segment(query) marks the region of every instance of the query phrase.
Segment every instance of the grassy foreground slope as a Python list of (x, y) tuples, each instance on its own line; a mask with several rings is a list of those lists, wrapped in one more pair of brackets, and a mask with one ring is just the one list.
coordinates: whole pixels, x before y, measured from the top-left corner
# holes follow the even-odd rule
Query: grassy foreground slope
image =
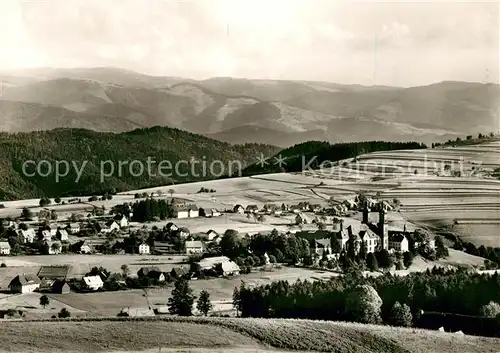
[(232, 348), (236, 351), (241, 351), (245, 348), (260, 348), (271, 347), (284, 350), (349, 353), (354, 352), (364, 353), (377, 352), (383, 353), (430, 352), (496, 352), (500, 343), (498, 339), (456, 335), (439, 332), (344, 323), (301, 320), (261, 319), (197, 318), (181, 319), (177, 317), (164, 320), (123, 320), (43, 322), (0, 322), (0, 352), (87, 352), (137, 351), (147, 349), (172, 348), (205, 348), (212, 352), (215, 348)]

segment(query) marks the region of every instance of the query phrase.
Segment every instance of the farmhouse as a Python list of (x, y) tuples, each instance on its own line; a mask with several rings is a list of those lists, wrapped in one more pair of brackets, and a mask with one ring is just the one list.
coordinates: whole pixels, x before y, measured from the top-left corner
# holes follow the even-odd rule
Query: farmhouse
[(24, 243), (31, 243), (34, 241), (36, 237), (36, 233), (34, 229), (30, 228), (26, 229), (28, 230), (20, 230), (19, 229), (18, 234)]
[(189, 237), (190, 236), (190, 232), (188, 228), (182, 227), (183, 228), (179, 228), (176, 233), (181, 239), (185, 239)]
[(166, 279), (164, 274), (159, 267), (153, 266), (155, 267), (144, 267), (139, 270), (137, 274), (139, 278), (144, 277), (146, 277), (155, 280), (159, 282), (164, 282)]
[(186, 218), (194, 218), (199, 217), (199, 210), (197, 206), (193, 205), (189, 205), (187, 206), (179, 206), (175, 207), (174, 212), (174, 217), (177, 218), (181, 219)]
[(258, 206), (253, 204), (252, 205), (248, 205), (246, 208), (246, 212), (249, 213), (257, 213), (259, 210)]
[(42, 230), (41, 235), (41, 240), (44, 241), (50, 241), (52, 239), (52, 235), (50, 231), (48, 230)]
[(66, 281), (67, 280), (55, 280), (52, 285), (52, 292), (58, 294), (67, 294), (71, 292), (70, 287)]
[(199, 254), (204, 252), (205, 250), (205, 246), (203, 242), (201, 241), (186, 241), (185, 244), (186, 254)]
[(213, 268), (218, 264), (225, 262), (229, 262), (230, 260), (228, 257), (224, 256), (219, 256), (217, 257), (213, 257), (205, 258), (199, 261), (198, 264), (199, 265), (201, 270), (208, 270)]
[(104, 284), (100, 276), (96, 275), (97, 276), (87, 276), (83, 277), (83, 284), (86, 289), (96, 291), (100, 289), (104, 286)]
[(56, 235), (59, 240), (63, 241), (67, 241), (69, 238), (68, 232), (64, 229), (59, 229)]
[(243, 214), (245, 212), (245, 208), (244, 210), (243, 206), (238, 204), (239, 205), (234, 206), (233, 211), (235, 213)]
[(76, 234), (80, 232), (81, 230), (80, 224), (78, 223), (70, 223), (66, 228), (68, 229), (71, 234)]
[(216, 217), (221, 216), (221, 213), (217, 210), (213, 208), (210, 209), (206, 208), (200, 208), (199, 211), (199, 216), (204, 217)]
[(125, 228), (129, 226), (129, 222), (126, 216), (122, 215), (117, 215), (114, 219), (117, 224), (118, 224), (120, 228)]
[(8, 287), (12, 293), (30, 293), (37, 290), (40, 286), (41, 282), (39, 278), (35, 275), (22, 274), (15, 277), (10, 283)]
[(114, 231), (118, 231), (120, 230), (120, 226), (119, 225), (116, 221), (112, 220), (110, 220), (105, 223), (105, 224), (101, 226), (101, 232), (104, 233), (110, 233)]
[(166, 226), (165, 227), (166, 230), (170, 232), (177, 231), (179, 228), (172, 222), (168, 222)]
[(186, 268), (182, 267), (175, 267), (171, 270), (170, 274), (172, 278), (176, 279), (183, 278), (187, 276), (189, 272)]
[(76, 251), (82, 254), (91, 254), (94, 250), (93, 246), (87, 241), (80, 241), (80, 242), (75, 244)]
[(11, 248), (9, 243), (4, 241), (3, 241), (1, 242), (0, 243), (0, 255), (10, 255)]
[(219, 234), (213, 230), (211, 229), (205, 233), (206, 237), (208, 241), (213, 241), (215, 239), (219, 237)]
[(58, 228), (59, 228), (57, 224), (51, 224), (49, 225), (50, 231), (50, 233), (52, 237), (55, 237), (57, 234)]
[(309, 210), (312, 212), (317, 212), (321, 211), (321, 205), (317, 204), (313, 204), (309, 205)]
[(149, 245), (145, 243), (141, 243), (138, 247), (138, 253), (142, 255), (146, 254), (150, 254), (150, 247)]
[(221, 263), (220, 262), (220, 266), (221, 272), (223, 276), (230, 276), (239, 275), (240, 273), (240, 268), (235, 262), (231, 261), (226, 261)]
[(174, 249), (174, 245), (171, 244), (166, 242), (156, 241), (153, 243), (154, 253), (157, 254), (163, 254), (172, 253)]

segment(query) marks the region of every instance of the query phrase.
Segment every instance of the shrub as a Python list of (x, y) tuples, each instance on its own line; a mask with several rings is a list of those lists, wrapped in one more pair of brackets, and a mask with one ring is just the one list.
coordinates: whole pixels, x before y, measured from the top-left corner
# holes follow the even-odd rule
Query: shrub
[(69, 318), (71, 315), (71, 313), (65, 308), (63, 308), (58, 314), (58, 318)]
[(347, 295), (345, 307), (347, 315), (349, 315), (355, 321), (363, 323), (371, 323), (375, 324), (381, 322), (381, 312), (382, 300), (374, 288), (368, 285), (358, 285)]
[(485, 305), (480, 308), (480, 312), (479, 314), (484, 317), (493, 318), (497, 317), (500, 313), (500, 304), (496, 303), (497, 302), (490, 301), (489, 303)]
[(410, 307), (405, 304), (401, 305), (399, 302), (395, 302), (391, 310), (389, 319), (389, 323), (394, 326), (411, 327), (413, 319)]

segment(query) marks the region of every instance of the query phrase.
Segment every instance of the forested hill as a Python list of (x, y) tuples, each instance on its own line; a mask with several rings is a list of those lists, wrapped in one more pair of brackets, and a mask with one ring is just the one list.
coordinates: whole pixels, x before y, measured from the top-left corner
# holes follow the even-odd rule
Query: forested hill
[[(233, 145), (181, 130), (164, 127), (154, 127), (147, 129), (140, 129), (120, 134), (102, 133), (81, 129), (58, 129), (49, 131), (11, 134), (0, 133), (0, 201), (45, 196), (73, 196), (98, 194), (111, 191), (123, 191), (189, 181), (208, 179), (219, 177), (222, 164), (225, 172), (238, 168), (234, 161), (240, 161), (244, 167), (253, 163), (258, 154), (273, 155), (279, 151), (279, 147), (257, 144)], [(58, 183), (54, 173), (56, 161), (67, 161), (70, 167), (66, 176), (66, 166), (60, 162), (60, 176)], [(35, 165), (41, 161), (46, 161), (40, 170), (42, 175), (36, 171)], [(164, 161), (162, 176), (158, 171), (159, 161)], [(148, 156), (155, 162), (148, 173)], [(27, 161), (34, 161), (26, 166), (27, 173), (23, 173), (23, 164)], [(129, 167), (133, 160), (140, 161), (135, 163), (131, 175)], [(48, 162), (52, 168), (52, 173), (43, 177), (48, 171)], [(119, 176), (119, 162), (123, 162), (122, 173)], [(101, 169), (107, 175), (101, 183)], [(77, 170), (83, 170), (80, 179), (76, 182), (78, 175)], [(187, 161), (178, 165), (178, 171), (174, 170), (178, 161)], [(209, 167), (213, 161), (221, 161), (213, 165), (212, 172)], [(199, 163), (186, 163), (193, 158)], [(111, 164), (115, 165), (115, 171), (111, 174)], [(201, 161), (206, 161), (205, 173)], [(141, 164), (145, 172), (140, 173)]]
[[(427, 148), (426, 144), (415, 142), (396, 142), (378, 141), (356, 142), (333, 144), (327, 142), (315, 141), (311, 141), (293, 145), (295, 146), (282, 150), (274, 158), (267, 160), (268, 164), (263, 167), (257, 163), (245, 169), (243, 174), (247, 175), (271, 173), (282, 172), (297, 172), (302, 171), (304, 165), (308, 165), (312, 169), (316, 169), (323, 163), (333, 162), (349, 158), (354, 158), (359, 155), (371, 152)], [(284, 162), (281, 167), (275, 164), (276, 158), (282, 158)]]

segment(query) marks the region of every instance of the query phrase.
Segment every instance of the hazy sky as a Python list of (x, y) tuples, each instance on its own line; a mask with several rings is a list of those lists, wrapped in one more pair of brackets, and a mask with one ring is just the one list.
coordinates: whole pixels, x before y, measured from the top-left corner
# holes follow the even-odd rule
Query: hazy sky
[(158, 0), (53, 0), (40, 1), (0, 0), (0, 70), (30, 67), (74, 67), (115, 66), (155, 75), (180, 76), (201, 79), (213, 76), (229, 76), (255, 78), (300, 79), (320, 80), (344, 83), (379, 84), (408, 86), (451, 80), (498, 82), (499, 70), (499, 5), (495, 3), (455, 3), (435, 0), (427, 3), (379, 3), (327, 0), (196, 0), (180, 1)]

